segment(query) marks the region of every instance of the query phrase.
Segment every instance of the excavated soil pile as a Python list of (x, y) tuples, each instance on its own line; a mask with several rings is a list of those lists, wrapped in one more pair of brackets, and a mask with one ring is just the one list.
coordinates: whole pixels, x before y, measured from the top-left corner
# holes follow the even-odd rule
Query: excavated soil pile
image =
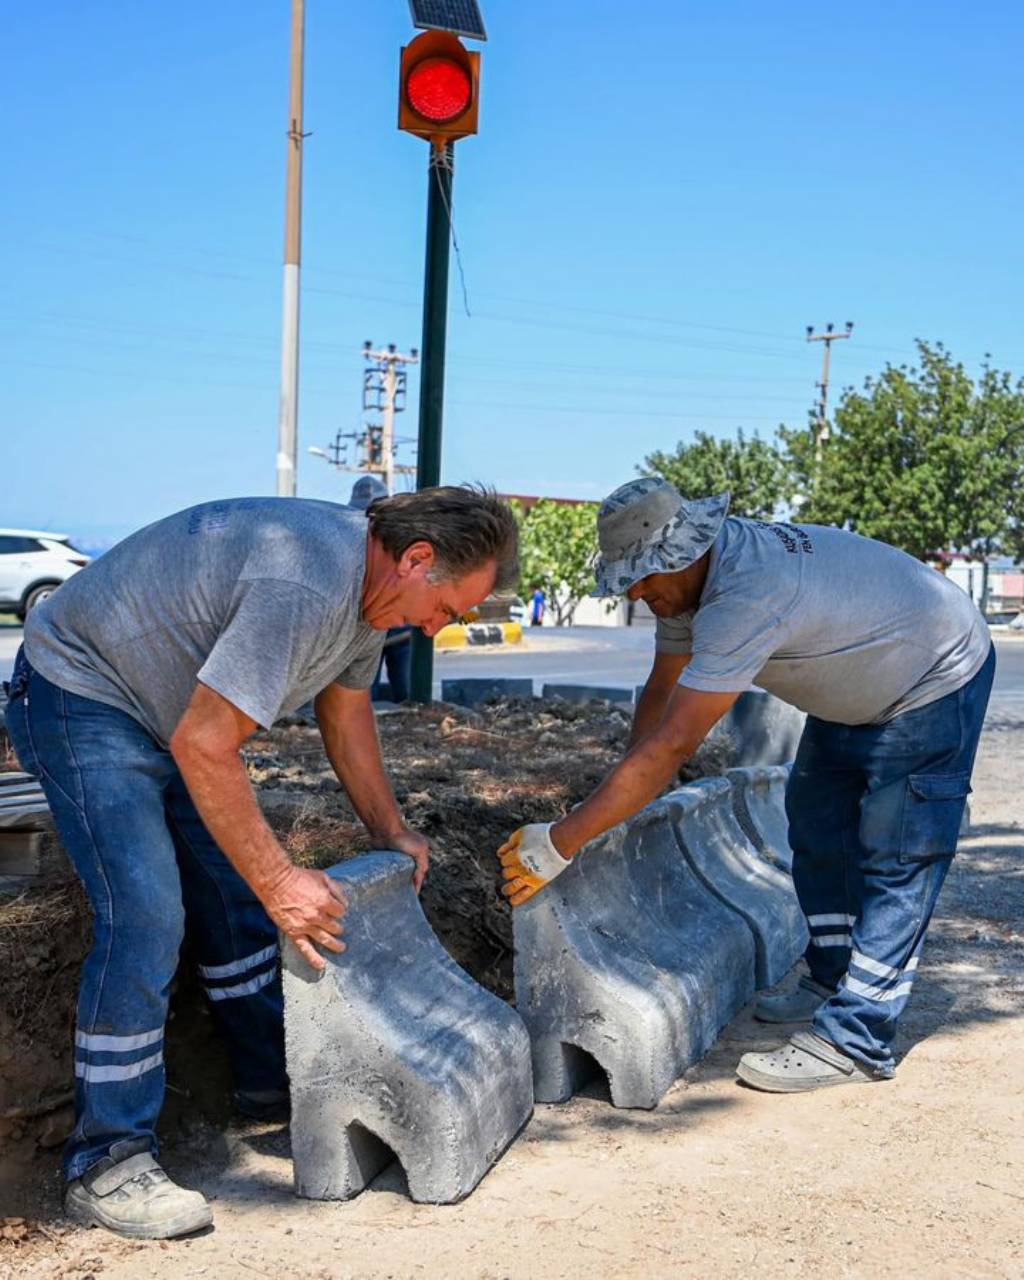
[[(512, 997), (511, 913), (502, 897), (495, 849), (522, 822), (554, 820), (587, 795), (622, 754), (629, 731), (630, 714), (602, 702), (583, 706), (537, 701), (500, 701), (473, 711), (446, 705), (398, 710), (378, 720), (385, 760), (407, 822), (432, 840), (435, 856), (422, 896), (424, 910), (447, 950), (474, 978), (507, 1000)], [(90, 932), (89, 907), (76, 880), (0, 900), (0, 1149), (21, 1153), (60, 1143), (69, 1126), (75, 991)], [(269, 822), (290, 854), (302, 865), (325, 867), (364, 851), (371, 845), (328, 764), (315, 726), (293, 722), (251, 739), (244, 752), (249, 773)], [(195, 1103), (206, 1117), (220, 1119), (227, 1085), (223, 1057), (186, 955), (173, 998), (167, 1049), (171, 1116), (186, 1116)], [(705, 749), (683, 772), (686, 778), (720, 772), (728, 764), (729, 743)]]
[[(512, 999), (512, 915), (500, 892), (501, 880), (495, 852), (506, 836), (526, 821), (554, 821), (588, 795), (625, 751), (631, 714), (599, 701), (581, 707), (562, 702), (502, 700), (473, 711), (443, 704), (384, 716), (379, 723), (383, 749), (400, 805), (410, 825), (428, 836), (434, 848), (431, 870), (422, 892), (423, 909), (448, 952), (479, 982), (505, 999)], [(370, 845), (327, 764), (316, 729), (294, 726), (253, 741), (248, 752), (250, 776), (260, 790), (266, 816), (293, 857), (300, 864), (324, 867), (366, 850)], [(682, 771), (683, 780), (720, 773), (727, 766), (732, 744), (725, 740), (700, 752)]]

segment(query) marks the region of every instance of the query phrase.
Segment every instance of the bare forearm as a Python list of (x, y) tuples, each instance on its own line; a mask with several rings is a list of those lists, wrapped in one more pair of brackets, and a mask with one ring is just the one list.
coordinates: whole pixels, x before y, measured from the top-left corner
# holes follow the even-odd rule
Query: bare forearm
[(656, 734), (632, 750), (609, 774), (585, 802), (553, 826), (551, 837), (558, 851), (571, 858), (591, 840), (637, 813), (659, 795), (676, 774), (680, 765), (690, 752), (672, 745), (670, 741)]
[(366, 714), (354, 716), (343, 724), (321, 721), (321, 730), (327, 755), (336, 774), (344, 787), (357, 814), (371, 833), (380, 836), (392, 834), (404, 828), (404, 822), (384, 767), (373, 711), (368, 701)]
[(627, 748), (630, 750), (653, 731), (662, 718), (674, 684), (662, 689), (649, 681), (642, 692), (635, 711)]
[(677, 686), (678, 679), (690, 660), (690, 655), (658, 655), (653, 669), (646, 682), (637, 704), (627, 748), (629, 751), (655, 730), (663, 718)]
[(213, 752), (196, 746), (178, 748), (175, 758), (190, 795), (210, 835), (257, 895), (261, 898), (273, 890), (293, 865), (263, 817), (238, 751)]

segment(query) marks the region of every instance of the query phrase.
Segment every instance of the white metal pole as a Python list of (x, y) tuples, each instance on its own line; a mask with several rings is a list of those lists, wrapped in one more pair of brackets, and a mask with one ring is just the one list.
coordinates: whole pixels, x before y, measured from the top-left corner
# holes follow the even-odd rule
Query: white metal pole
[(300, 294), (303, 107), (304, 0), (292, 0), (290, 86), (282, 337), (281, 386), (279, 414), (279, 438), (277, 460), (277, 496), (293, 497), (296, 493), (299, 356), (299, 302)]

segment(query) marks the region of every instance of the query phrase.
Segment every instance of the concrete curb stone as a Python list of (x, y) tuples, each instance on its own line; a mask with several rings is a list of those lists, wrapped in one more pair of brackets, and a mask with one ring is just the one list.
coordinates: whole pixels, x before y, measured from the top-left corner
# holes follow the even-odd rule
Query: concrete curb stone
[(616, 703), (632, 704), (633, 692), (627, 688), (565, 684), (553, 684), (545, 683), (542, 688), (542, 698), (556, 698), (575, 704), (585, 704), (591, 701), (600, 700)]
[(653, 1109), (674, 1081), (709, 1049), (719, 1031), (754, 992), (754, 943), (746, 923), (706, 888), (680, 853), (667, 805), (658, 800), (625, 827), (617, 827), (587, 849), (554, 883), (514, 912), (516, 1002), (533, 1040), (535, 1095), (539, 1102), (566, 1101), (588, 1077), (587, 1054), (607, 1073), (613, 1106)]
[(459, 706), (473, 707), (485, 702), (501, 698), (533, 699), (533, 682), (531, 678), (463, 678), (442, 680), (441, 691), (441, 700)]
[(743, 692), (709, 736), (713, 740), (718, 733), (728, 733), (736, 744), (737, 751), (734, 763), (738, 766), (779, 765), (794, 760), (807, 715), (764, 690), (752, 689)]
[(282, 939), (287, 1062), (292, 1092), (291, 1130), (296, 1193), (310, 1199), (345, 1199), (357, 1195), (395, 1155), (402, 1164), (413, 1201), (450, 1204), (468, 1195), (529, 1119), (533, 1105), (529, 1037), (517, 1012), (473, 981), (447, 954), (423, 914), (412, 886), (412, 860), (399, 852), (374, 852), (332, 867), (327, 873), (344, 886), (350, 903), (345, 922), (346, 952), (329, 956), (326, 971), (317, 975), (287, 940)]
[(756, 985), (760, 989), (773, 986), (782, 979), (807, 947), (807, 928), (790, 875), (764, 859), (752, 845), (735, 818), (730, 781), (723, 778), (701, 779), (665, 797), (680, 850), (706, 887), (742, 917), (754, 935), (756, 961)]

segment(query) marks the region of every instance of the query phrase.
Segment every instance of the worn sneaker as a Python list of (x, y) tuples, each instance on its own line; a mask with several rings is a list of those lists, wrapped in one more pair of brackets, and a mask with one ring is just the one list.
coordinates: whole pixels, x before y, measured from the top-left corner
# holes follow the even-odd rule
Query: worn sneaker
[(818, 1008), (829, 998), (835, 994), (833, 990), (817, 982), (808, 976), (802, 976), (795, 991), (784, 995), (762, 995), (755, 1002), (754, 1017), (759, 1021), (776, 1024), (811, 1022)]
[(84, 1226), (102, 1226), (122, 1236), (140, 1239), (167, 1239), (192, 1233), (213, 1224), (212, 1208), (201, 1193), (178, 1187), (162, 1169), (143, 1139), (117, 1144), (122, 1147), (136, 1148), (142, 1143), (148, 1149), (117, 1158), (106, 1156), (68, 1186), (65, 1199), (65, 1212), (70, 1219)]
[(887, 1078), (872, 1071), (844, 1053), (830, 1042), (810, 1032), (797, 1030), (786, 1045), (773, 1051), (744, 1054), (736, 1069), (737, 1077), (744, 1083), (763, 1092), (792, 1093), (848, 1083), (865, 1083)]

